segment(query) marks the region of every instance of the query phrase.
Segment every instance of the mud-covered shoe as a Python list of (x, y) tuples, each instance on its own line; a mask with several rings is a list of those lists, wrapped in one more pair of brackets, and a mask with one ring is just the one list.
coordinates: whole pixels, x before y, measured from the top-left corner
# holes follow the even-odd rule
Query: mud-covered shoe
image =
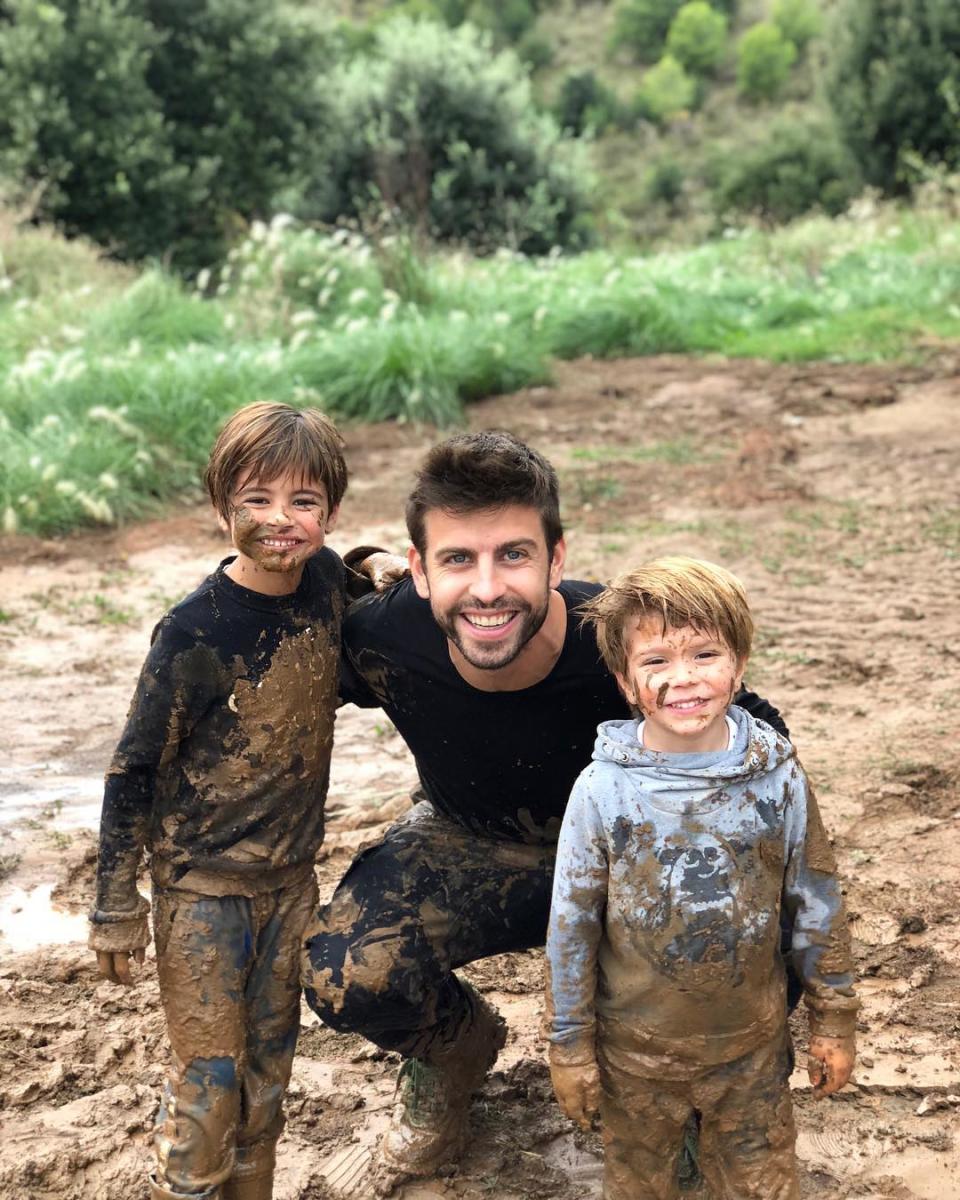
[(389, 1128), (381, 1143), (376, 1174), (379, 1194), (386, 1194), (406, 1178), (430, 1176), (461, 1152), (467, 1131), (471, 1095), (480, 1085), (506, 1041), (506, 1028), (500, 1014), (472, 989), (467, 988), (473, 1012), (471, 1017), (454, 1042), (422, 1059), (410, 1058), (402, 1065), (398, 1085), (398, 1096)]

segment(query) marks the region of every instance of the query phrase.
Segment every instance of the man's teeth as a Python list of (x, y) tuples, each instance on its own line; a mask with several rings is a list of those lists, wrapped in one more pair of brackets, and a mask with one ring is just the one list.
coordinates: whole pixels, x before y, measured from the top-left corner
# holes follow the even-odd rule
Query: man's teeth
[(263, 545), (273, 548), (285, 549), (300, 544), (296, 539), (265, 538), (261, 540)]
[(699, 699), (695, 699), (677, 702), (673, 702), (668, 706), (675, 709), (687, 709), (699, 706), (703, 701)]
[(502, 614), (492, 615), (487, 616), (473, 615), (465, 617), (470, 623), (479, 627), (487, 628), (501, 626), (509, 622), (513, 618), (514, 613), (506, 613)]

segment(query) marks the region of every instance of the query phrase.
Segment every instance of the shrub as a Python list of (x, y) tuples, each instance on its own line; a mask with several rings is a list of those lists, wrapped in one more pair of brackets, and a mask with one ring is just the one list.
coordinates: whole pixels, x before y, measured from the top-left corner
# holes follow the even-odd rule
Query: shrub
[(860, 189), (861, 180), (855, 163), (840, 143), (834, 130), (821, 123), (798, 124), (794, 121), (782, 120), (774, 124), (764, 142), (753, 148), (724, 159), (714, 197), (715, 206), (720, 214), (732, 211), (750, 213), (778, 222), (788, 221), (818, 207), (833, 217), (843, 211)]
[(616, 9), (610, 43), (612, 51), (623, 49), (639, 62), (655, 63), (662, 53), (671, 23), (683, 4), (683, 0), (624, 0)]
[(685, 176), (683, 167), (674, 158), (666, 158), (653, 165), (646, 178), (644, 192), (646, 199), (651, 203), (665, 205), (671, 212), (675, 212), (683, 195)]
[(547, 36), (532, 30), (522, 37), (516, 47), (516, 52), (519, 58), (530, 67), (533, 72), (553, 64), (555, 53), (553, 45)]
[(153, 28), (124, 0), (72, 0), (56, 5), (13, 0), (9, 21), (0, 24), (0, 167), (14, 183), (14, 199), (24, 201), (35, 192), (34, 216), (55, 223), (70, 235), (85, 233), (126, 259), (161, 253), (177, 235), (181, 213), (198, 201), (187, 167), (176, 163), (161, 105), (147, 83), (148, 64), (160, 40)]
[(239, 224), (270, 212), (275, 195), (301, 173), (322, 125), (323, 107), (316, 84), (320, 51), (318, 37), (256, 0), (58, 0), (44, 4), (14, 0), (10, 21), (0, 27), (0, 165), (26, 189), (43, 186), (37, 215), (55, 222), (70, 234), (85, 233), (124, 258), (169, 255), (176, 264), (191, 268), (216, 259)]
[(154, 93), (160, 98), (176, 160), (203, 174), (205, 193), (201, 211), (187, 215), (177, 255), (193, 265), (219, 257), (239, 217), (245, 221), (270, 215), (274, 197), (302, 175), (323, 127), (325, 107), (317, 87), (317, 77), (323, 58), (321, 38), (310, 27), (285, 18), (260, 0), (144, 0), (146, 13), (161, 39), (150, 60), (147, 79)]
[(645, 74), (638, 93), (639, 110), (657, 121), (664, 121), (690, 110), (694, 105), (697, 93), (696, 80), (687, 74), (682, 65), (670, 55), (666, 55)]
[(750, 28), (741, 39), (738, 50), (737, 84), (740, 91), (750, 101), (771, 100), (777, 96), (785, 83), (797, 54), (796, 47), (785, 39), (777, 27), (768, 23), (758, 23)]
[(560, 127), (581, 135), (588, 126), (599, 132), (617, 120), (618, 103), (614, 94), (598, 79), (592, 69), (568, 75), (563, 82), (555, 110)]
[(505, 242), (531, 254), (545, 252), (555, 245), (580, 245), (586, 236), (586, 175), (575, 143), (562, 137), (552, 117), (535, 110), (528, 77), (512, 53), (491, 54), (484, 40), (469, 23), (454, 31), (435, 24), (398, 19), (379, 33), (376, 58), (355, 61), (334, 72), (330, 82), (335, 121), (318, 157), (325, 169), (302, 200), (305, 215), (329, 221), (345, 216), (363, 220), (386, 209), (398, 214), (420, 231), (442, 240), (466, 241), (484, 251)]
[(926, 0), (922, 5), (910, 0), (843, 0), (831, 25), (825, 87), (841, 136), (858, 162), (868, 183), (889, 192), (903, 191), (907, 185), (904, 169), (904, 155), (913, 154), (928, 162), (941, 162), (952, 168), (960, 164), (960, 124), (957, 111), (960, 94), (960, 7), (955, 0)]
[(815, 0), (774, 0), (772, 20), (787, 41), (792, 42), (801, 53), (808, 43), (822, 32), (823, 24), (822, 14)]
[(668, 52), (687, 70), (698, 75), (710, 74), (718, 67), (723, 58), (726, 47), (728, 20), (724, 14), (715, 10), (706, 0), (693, 0), (681, 8), (671, 24), (667, 39)]

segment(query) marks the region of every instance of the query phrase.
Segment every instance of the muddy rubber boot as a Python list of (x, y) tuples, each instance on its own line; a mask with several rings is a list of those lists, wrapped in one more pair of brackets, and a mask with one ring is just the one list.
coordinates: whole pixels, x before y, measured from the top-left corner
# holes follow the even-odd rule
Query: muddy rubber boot
[(221, 1185), (221, 1200), (272, 1200), (276, 1150), (275, 1142), (267, 1143), (237, 1148), (233, 1171), (229, 1179)]
[(506, 1041), (506, 1026), (497, 1011), (469, 986), (464, 984), (473, 1009), (472, 1016), (453, 1042), (423, 1059), (410, 1058), (402, 1065), (398, 1082), (399, 1095), (388, 1130), (381, 1142), (375, 1176), (377, 1194), (386, 1195), (407, 1178), (430, 1176), (461, 1152), (467, 1131), (471, 1095), (481, 1084)]
[(175, 1191), (158, 1183), (154, 1175), (150, 1175), (148, 1179), (150, 1194), (150, 1200), (222, 1200), (221, 1187), (212, 1187), (200, 1193), (184, 1193)]

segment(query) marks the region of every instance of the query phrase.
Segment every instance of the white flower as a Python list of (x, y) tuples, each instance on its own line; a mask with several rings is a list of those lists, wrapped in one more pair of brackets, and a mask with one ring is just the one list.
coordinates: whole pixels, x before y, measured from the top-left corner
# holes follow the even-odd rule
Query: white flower
[(85, 331), (81, 328), (65, 324), (61, 328), (61, 334), (66, 340), (74, 342), (80, 341), (84, 336)]
[(118, 490), (119, 484), (117, 479), (112, 473), (104, 471), (98, 477), (102, 487), (109, 491)]
[(43, 464), (42, 456), (38, 454), (33, 454), (29, 460), (29, 465), (32, 470), (40, 470)]
[(49, 463), (43, 470), (41, 474), (41, 479), (46, 482), (53, 480), (59, 472), (57, 464)]
[(290, 320), (293, 327), (298, 327), (311, 324), (316, 320), (316, 313), (312, 310), (300, 310), (292, 315)]
[(267, 232), (267, 227), (263, 221), (259, 220), (254, 220), (251, 226), (249, 237), (251, 241), (261, 241), (265, 239)]
[(229, 332), (235, 328), (236, 324), (236, 315), (232, 313), (227, 313), (223, 319), (223, 325), (225, 330)]
[(7, 505), (3, 514), (2, 526), (5, 533), (12, 534), (16, 532), (19, 524), (17, 514), (12, 505)]
[(310, 339), (312, 332), (308, 329), (300, 329), (291, 338), (289, 344), (289, 349), (294, 352), (301, 347), (304, 343)]
[(327, 277), (327, 282), (330, 286), (336, 283), (340, 276), (340, 272), (339, 268), (334, 267), (329, 270)]
[(76, 497), (79, 504), (95, 521), (106, 524), (111, 523), (113, 519), (113, 514), (110, 506), (106, 500), (95, 498), (83, 491), (78, 491)]
[(456, 309), (450, 311), (449, 316), (449, 320), (453, 322), (461, 322), (467, 320), (467, 313), (462, 310)]
[(603, 282), (603, 287), (609, 287), (618, 281), (622, 273), (619, 268), (614, 268), (605, 275)]
[(392, 303), (387, 303), (382, 306), (379, 315), (380, 322), (388, 322), (392, 320), (396, 312), (396, 304)]
[(368, 324), (368, 318), (364, 315), (346, 322), (345, 331), (349, 335), (363, 330)]
[(498, 326), (505, 326), (510, 324), (511, 318), (509, 314), (500, 310), (493, 315), (493, 323)]
[(209, 285), (211, 277), (211, 272), (209, 268), (203, 268), (198, 273), (196, 280), (196, 290), (202, 293), (206, 291)]
[(400, 297), (398, 293), (392, 289), (388, 288), (385, 288), (382, 293), (385, 301), (396, 304), (400, 302)]
[(367, 298), (368, 292), (366, 288), (359, 287), (352, 290), (348, 297), (348, 303), (352, 306), (360, 303)]
[(296, 224), (296, 220), (290, 213), (278, 213), (273, 216), (270, 224), (272, 230), (278, 231), (282, 231), (292, 227)]
[(547, 306), (540, 305), (535, 311), (533, 318), (534, 326), (538, 328), (540, 327), (548, 312)]
[(332, 290), (330, 287), (326, 287), (318, 294), (317, 301), (317, 305), (321, 308), (326, 307), (332, 295)]
[(152, 464), (152, 458), (148, 451), (144, 449), (138, 449), (134, 456), (135, 461), (145, 464)]
[(65, 479), (58, 481), (55, 485), (55, 491), (60, 494), (66, 496), (74, 496), (78, 491), (77, 486), (72, 480)]
[(133, 338), (128, 345), (127, 350), (128, 355), (132, 357), (138, 357), (142, 351), (142, 344), (139, 338)]

